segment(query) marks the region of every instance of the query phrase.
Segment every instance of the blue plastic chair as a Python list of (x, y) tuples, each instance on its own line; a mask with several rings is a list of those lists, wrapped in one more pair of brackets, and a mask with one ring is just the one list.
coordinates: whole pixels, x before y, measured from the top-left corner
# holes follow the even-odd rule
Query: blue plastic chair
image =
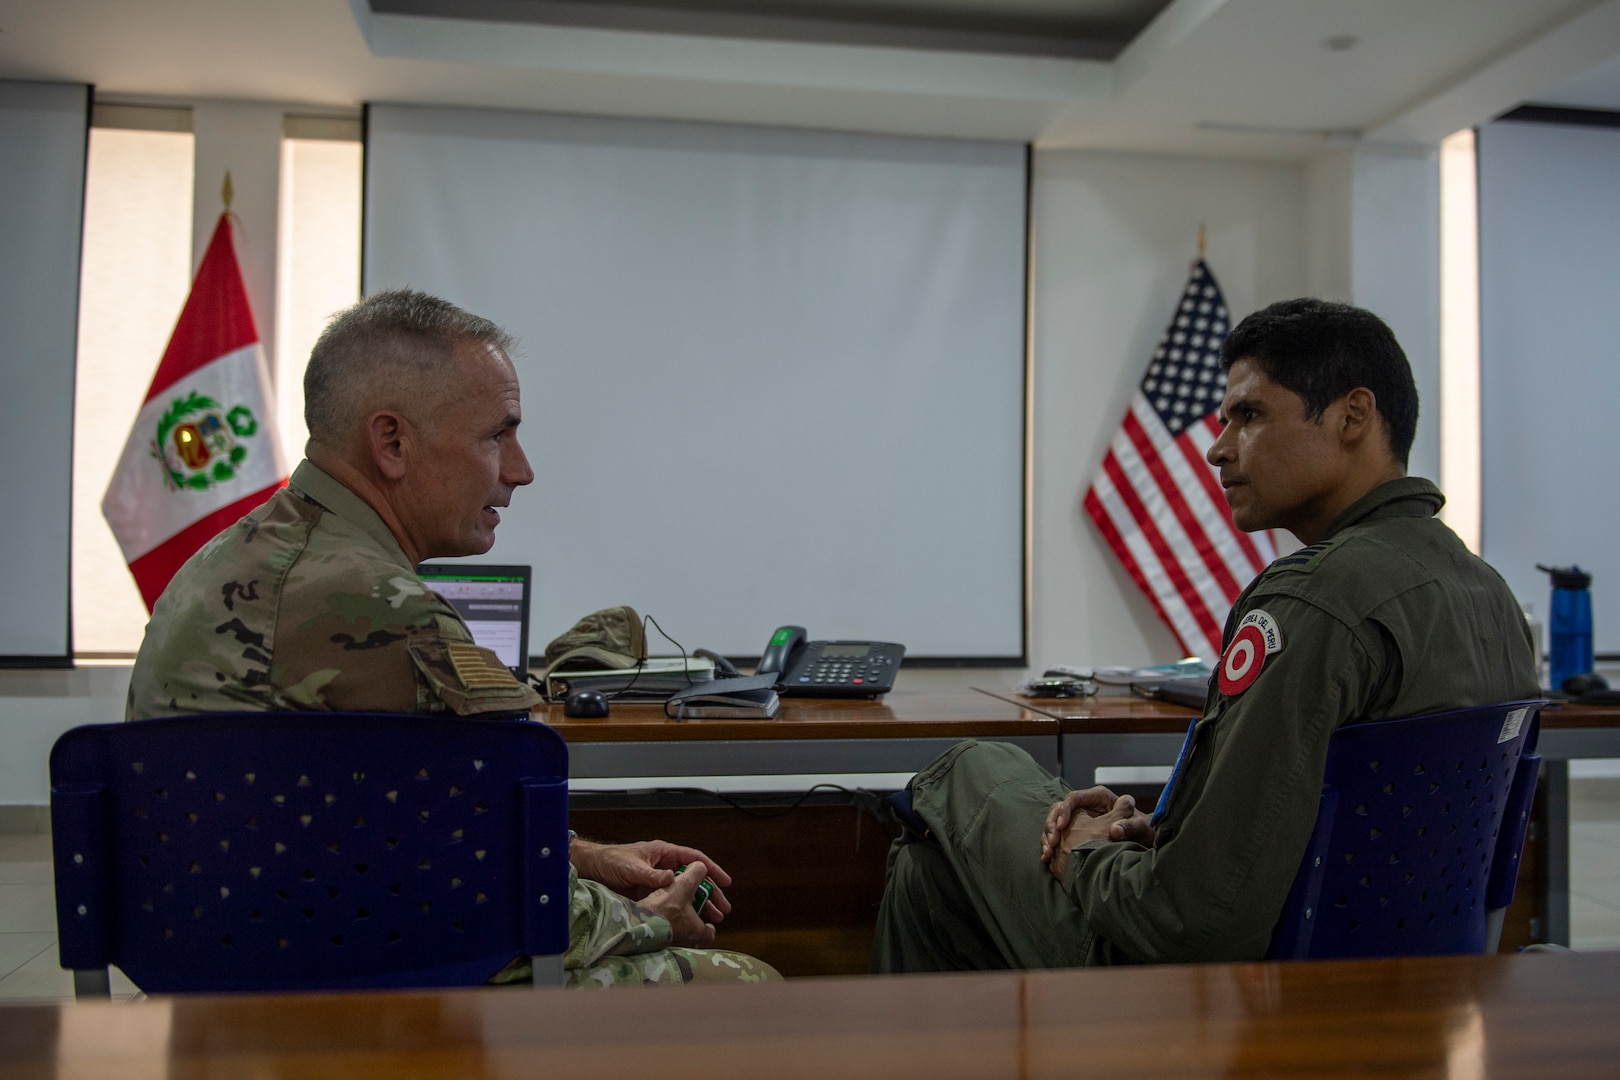
[(536, 985), (560, 983), (568, 936), (567, 747), (554, 730), (535, 723), (398, 715), (300, 712), (215, 714), (77, 728), (61, 736), (51, 753), (52, 821), (60, 960), (81, 996), (108, 993), (108, 964), (115, 964), (148, 993), (459, 986), (482, 984), (520, 954), (534, 957)]
[(1542, 701), (1523, 701), (1404, 719), (1346, 725), (1332, 735), (1317, 821), (1274, 935), (1269, 955), (1272, 959), (1460, 954), (1493, 951), (1500, 934), (1502, 911), (1511, 902), (1540, 762), (1535, 750)]

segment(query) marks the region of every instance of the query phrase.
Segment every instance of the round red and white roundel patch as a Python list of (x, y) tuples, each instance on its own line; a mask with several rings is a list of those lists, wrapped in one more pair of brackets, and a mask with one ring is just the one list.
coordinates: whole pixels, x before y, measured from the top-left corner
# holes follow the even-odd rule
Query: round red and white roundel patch
[(1281, 650), (1282, 644), (1280, 630), (1276, 622), (1268, 613), (1258, 609), (1247, 614), (1240, 623), (1220, 661), (1218, 672), (1218, 683), (1221, 694), (1234, 696), (1243, 692), (1258, 678), (1269, 656)]

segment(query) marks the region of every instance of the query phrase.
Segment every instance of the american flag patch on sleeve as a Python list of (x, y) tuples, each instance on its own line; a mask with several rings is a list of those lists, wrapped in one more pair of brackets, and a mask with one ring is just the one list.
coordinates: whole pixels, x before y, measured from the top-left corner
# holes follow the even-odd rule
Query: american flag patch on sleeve
[(446, 643), (446, 651), (458, 677), (466, 689), (473, 690), (502, 688), (511, 686), (515, 680), (510, 670), (503, 664), (492, 650), (468, 643)]

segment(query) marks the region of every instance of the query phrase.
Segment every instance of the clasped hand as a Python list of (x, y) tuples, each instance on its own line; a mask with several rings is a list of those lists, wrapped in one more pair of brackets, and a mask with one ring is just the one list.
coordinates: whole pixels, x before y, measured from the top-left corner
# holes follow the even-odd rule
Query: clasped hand
[[(601, 844), (577, 838), (570, 844), (570, 857), (579, 876), (596, 881), (664, 917), (670, 922), (675, 945), (707, 947), (715, 940), (715, 923), (722, 921), (732, 906), (722, 891), (733, 879), (702, 851), (657, 840), (623, 844)], [(692, 906), (699, 885), (707, 878), (715, 885), (700, 916)], [(677, 875), (675, 868), (685, 864), (688, 869)]]
[(1070, 850), (1090, 840), (1129, 841), (1152, 847), (1155, 835), (1150, 815), (1139, 811), (1132, 796), (1118, 796), (1106, 787), (1097, 786), (1083, 790), (1072, 791), (1050, 807), (1042, 832), (1042, 860), (1058, 880), (1062, 882)]

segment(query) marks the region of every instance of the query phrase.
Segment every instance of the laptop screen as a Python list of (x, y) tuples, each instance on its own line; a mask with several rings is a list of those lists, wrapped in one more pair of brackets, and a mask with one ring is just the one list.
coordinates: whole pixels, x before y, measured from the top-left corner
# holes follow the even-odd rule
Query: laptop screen
[(424, 563), (417, 567), (418, 575), (428, 587), (447, 601), (466, 623), (475, 643), (491, 650), (521, 680), (528, 669), (528, 635), (531, 585), (531, 567), (450, 563)]

